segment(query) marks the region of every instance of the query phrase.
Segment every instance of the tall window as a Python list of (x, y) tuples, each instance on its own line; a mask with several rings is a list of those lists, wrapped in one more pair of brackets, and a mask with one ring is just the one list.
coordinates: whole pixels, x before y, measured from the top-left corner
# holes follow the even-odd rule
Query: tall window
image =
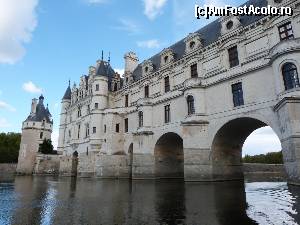
[(44, 138), (43, 137), (43, 132), (40, 132), (40, 139)]
[(91, 113), (90, 112), (90, 105), (87, 105), (87, 114)]
[(93, 127), (93, 133), (96, 133), (96, 127)]
[(104, 133), (106, 133), (106, 129), (107, 129), (105, 124), (104, 127)]
[(95, 103), (95, 109), (98, 109), (98, 103)]
[(128, 107), (128, 95), (125, 95), (125, 107)]
[(280, 40), (285, 40), (292, 39), (294, 38), (291, 22), (287, 22), (289, 23), (286, 23), (278, 27), (279, 32)]
[(99, 84), (96, 84), (96, 91), (99, 91)]
[(197, 66), (197, 64), (193, 64), (191, 67), (191, 76), (192, 78), (197, 77), (198, 77)]
[(79, 140), (80, 136), (80, 129), (81, 127), (79, 123), (78, 127), (78, 131), (77, 135), (78, 133), (77, 137)]
[(169, 92), (170, 90), (169, 76), (168, 76), (164, 78), (164, 82), (165, 92)]
[(90, 132), (89, 129), (89, 124), (86, 124), (86, 137), (88, 137)]
[(82, 116), (81, 115), (81, 109), (82, 108), (78, 107), (78, 112), (77, 110), (78, 114), (78, 117)]
[(232, 85), (232, 89), (233, 99), (234, 107), (235, 107), (239, 106), (244, 105), (243, 92), (242, 88), (242, 84), (240, 81), (239, 83), (233, 84)]
[(149, 87), (147, 84), (144, 88), (144, 94), (145, 98), (148, 98), (149, 96)]
[(187, 98), (188, 111), (188, 115), (194, 114), (195, 112), (194, 104), (194, 100), (193, 96), (189, 95)]
[(128, 133), (128, 118), (125, 118), (124, 121), (124, 128), (126, 129), (124, 129), (126, 134), (127, 131)]
[(282, 68), (283, 80), (284, 80), (285, 90), (293, 89), (294, 88), (299, 87), (299, 79), (297, 70), (296, 66), (292, 63), (285, 63)]
[(116, 132), (119, 133), (120, 126), (119, 122), (117, 125), (116, 123)]
[(164, 108), (164, 111), (165, 123), (169, 123), (170, 121), (170, 105), (166, 105)]
[(235, 46), (228, 49), (229, 60), (230, 66), (231, 68), (236, 66), (239, 65), (239, 60), (237, 46)]
[(117, 91), (118, 89), (117, 83), (114, 83), (114, 91)]
[(139, 127), (142, 127), (143, 125), (143, 112), (141, 111), (139, 111), (138, 115), (139, 123)]

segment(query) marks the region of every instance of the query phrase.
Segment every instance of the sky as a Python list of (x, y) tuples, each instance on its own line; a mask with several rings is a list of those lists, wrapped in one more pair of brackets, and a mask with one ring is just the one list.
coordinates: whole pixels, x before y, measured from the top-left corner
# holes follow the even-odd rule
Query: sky
[[(111, 57), (111, 66), (121, 74), (124, 69), (124, 53), (132, 51), (136, 52), (141, 62), (197, 30), (213, 20), (195, 19), (194, 14), (195, 2), (199, 5), (226, 5), (220, 0), (130, 0), (126, 1), (112, 0), (0, 0), (0, 132), (21, 132), (22, 121), (29, 115), (32, 98), (38, 97), (42, 92), (54, 119), (53, 144), (57, 146), (60, 106), (60, 101), (68, 85), (68, 80), (78, 83), (80, 76), (88, 73), (88, 68), (101, 58), (101, 51), (104, 50), (104, 56), (107, 60), (110, 51)], [(254, 154), (280, 150), (280, 142), (270, 127), (266, 127), (257, 131), (246, 140), (243, 153)], [(237, 6), (245, 2), (240, 0), (227, 0), (226, 4)]]

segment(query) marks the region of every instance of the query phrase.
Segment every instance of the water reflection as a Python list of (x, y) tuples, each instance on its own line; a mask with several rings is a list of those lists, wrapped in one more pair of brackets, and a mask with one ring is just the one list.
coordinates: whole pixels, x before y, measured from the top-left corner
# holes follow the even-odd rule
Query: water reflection
[(237, 182), (203, 183), (185, 183), (181, 181), (173, 180), (147, 181), (139, 180), (131, 182), (127, 180), (103, 180), (72, 178), (28, 177), (18, 177), (8, 181), (0, 180), (0, 224), (131, 224), (191, 224), (218, 225), (283, 224), (297, 224), (300, 220), (298, 213), (300, 209), (299, 194), (299, 187), (288, 186), (284, 183), (249, 183)]

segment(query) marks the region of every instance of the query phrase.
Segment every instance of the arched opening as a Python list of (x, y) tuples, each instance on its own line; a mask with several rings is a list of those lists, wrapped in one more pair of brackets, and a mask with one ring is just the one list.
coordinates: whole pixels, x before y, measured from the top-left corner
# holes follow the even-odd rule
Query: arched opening
[(243, 146), (245, 141), (250, 134), (254, 131), (259, 128), (268, 126), (267, 124), (259, 120), (253, 118), (245, 117), (232, 120), (222, 126), (216, 134), (213, 141), (212, 146), (212, 158), (213, 174), (213, 178), (217, 180), (224, 180), (243, 179), (242, 151)]
[(184, 162), (183, 145), (183, 141), (181, 137), (175, 133), (170, 132), (165, 134), (160, 137), (155, 146), (154, 154), (155, 158), (155, 178), (184, 178)]
[(129, 178), (132, 178), (133, 166), (133, 143), (131, 143), (128, 150), (129, 160)]

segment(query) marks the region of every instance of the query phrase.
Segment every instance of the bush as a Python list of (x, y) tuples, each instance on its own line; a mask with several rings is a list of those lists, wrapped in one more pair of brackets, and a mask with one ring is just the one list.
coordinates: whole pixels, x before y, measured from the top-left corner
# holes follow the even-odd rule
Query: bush
[(43, 154), (57, 154), (57, 151), (53, 151), (53, 147), (52, 142), (50, 139), (44, 139), (42, 143), (42, 144), (39, 145), (39, 152)]
[(273, 164), (283, 164), (283, 162), (282, 151), (278, 152), (272, 152), (265, 154), (256, 155), (252, 156), (246, 155), (245, 156), (243, 159), (243, 162), (246, 163), (256, 163)]
[(17, 163), (18, 161), (18, 157), (20, 146), (21, 138), (21, 134), (19, 133), (0, 133), (0, 163)]

